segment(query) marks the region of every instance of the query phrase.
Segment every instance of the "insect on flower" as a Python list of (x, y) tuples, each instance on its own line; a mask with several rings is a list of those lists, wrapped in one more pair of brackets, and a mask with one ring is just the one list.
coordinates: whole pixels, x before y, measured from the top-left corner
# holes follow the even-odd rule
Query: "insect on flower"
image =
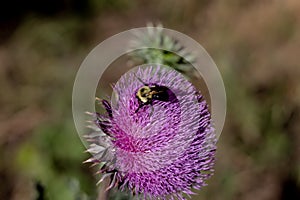
[(160, 85), (154, 84), (151, 85), (151, 84), (144, 83), (139, 77), (136, 78), (145, 85), (140, 88), (139, 88), (136, 94), (136, 96), (139, 101), (139, 106), (135, 112), (136, 114), (139, 110), (139, 109), (146, 105), (150, 105), (152, 106), (154, 100), (163, 101), (165, 102), (170, 101), (173, 99), (174, 99), (174, 95), (170, 89), (168, 87)]
[[(212, 176), (215, 158), (216, 144), (215, 130), (212, 124), (207, 103), (195, 87), (178, 72), (170, 68), (157, 65), (138, 67), (135, 72), (131, 71), (124, 74), (115, 85), (114, 92), (116, 97), (112, 97), (111, 102), (104, 100), (99, 101), (105, 109), (106, 113), (91, 113), (94, 120), (92, 124), (93, 131), (85, 136), (89, 141), (89, 152), (94, 156), (86, 161), (102, 167), (98, 172), (103, 175), (99, 182), (105, 179), (110, 179), (108, 190), (115, 187), (122, 191), (129, 191), (139, 199), (183, 199), (193, 193), (192, 188), (199, 189), (206, 185), (206, 180)], [(144, 112), (149, 108), (144, 105), (149, 105), (155, 109), (150, 118), (148, 112)], [(138, 109), (143, 108), (143, 113)], [(143, 77), (143, 82), (139, 77)]]

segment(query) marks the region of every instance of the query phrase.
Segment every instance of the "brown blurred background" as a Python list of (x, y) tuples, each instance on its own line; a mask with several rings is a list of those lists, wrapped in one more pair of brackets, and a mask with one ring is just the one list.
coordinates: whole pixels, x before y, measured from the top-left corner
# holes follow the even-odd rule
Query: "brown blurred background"
[(228, 100), (228, 108), (226, 124), (219, 141), (215, 175), (209, 181), (208, 186), (202, 189), (193, 199), (234, 200), (281, 200), (300, 199), (300, 68), (299, 64), (300, 50), (300, 0), (230, 0), (226, 1), (218, 0), (172, 0), (158, 1), (134, 0), (130, 1), (120, 0), (113, 1), (105, 0), (26, 0), (12, 0), (0, 2), (0, 199), (7, 200), (52, 199), (58, 200), (79, 199), (96, 199), (98, 189), (95, 185), (96, 179), (93, 174), (94, 170), (81, 162), (88, 157), (74, 128), (71, 110), (71, 95), (74, 78), (81, 63), (90, 50), (109, 36), (131, 28), (145, 26), (147, 22), (161, 22), (165, 27), (177, 30), (189, 35), (200, 43), (212, 57), (222, 73), (225, 83)]

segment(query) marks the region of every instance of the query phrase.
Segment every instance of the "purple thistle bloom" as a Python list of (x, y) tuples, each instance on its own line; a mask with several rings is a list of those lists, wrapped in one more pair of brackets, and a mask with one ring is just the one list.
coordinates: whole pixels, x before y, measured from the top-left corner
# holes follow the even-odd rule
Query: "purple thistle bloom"
[[(101, 181), (110, 176), (110, 188), (117, 187), (121, 190), (128, 190), (144, 199), (184, 199), (184, 194), (188, 195), (193, 194), (192, 188), (199, 189), (206, 185), (205, 181), (212, 175), (215, 158), (216, 144), (216, 138), (207, 104), (200, 93), (196, 91), (195, 87), (179, 73), (171, 68), (159, 66), (138, 67), (135, 72), (132, 70), (123, 75), (115, 86), (111, 104), (105, 100), (99, 100), (106, 110), (106, 114), (95, 113), (93, 125), (94, 131), (86, 136), (90, 144), (89, 152), (93, 154), (93, 158), (86, 161), (100, 164), (101, 168), (99, 172), (103, 174)], [(141, 103), (136, 95), (138, 90), (145, 85), (151, 86), (163, 86), (168, 88), (168, 100), (152, 99), (151, 103), (140, 106)]]

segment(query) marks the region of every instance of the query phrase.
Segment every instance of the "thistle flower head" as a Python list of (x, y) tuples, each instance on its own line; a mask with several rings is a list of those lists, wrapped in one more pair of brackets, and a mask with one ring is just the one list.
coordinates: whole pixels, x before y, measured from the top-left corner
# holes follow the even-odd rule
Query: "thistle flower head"
[[(106, 110), (106, 114), (94, 113), (94, 131), (86, 136), (90, 142), (89, 152), (93, 154), (93, 158), (87, 160), (101, 165), (100, 173), (104, 173), (100, 182), (108, 176), (111, 180), (109, 188), (117, 187), (121, 190), (128, 190), (144, 199), (184, 199), (185, 194), (189, 196), (192, 192), (192, 188), (199, 189), (205, 185), (205, 181), (212, 175), (216, 148), (216, 140), (207, 105), (200, 94), (191, 83), (186, 80), (181, 74), (170, 68), (160, 66), (140, 67), (135, 71), (131, 70), (121, 77), (115, 86), (111, 103), (105, 100), (100, 100)], [(161, 99), (157, 96), (151, 96), (150, 102), (143, 104), (136, 95), (140, 88), (146, 85), (153, 89), (160, 86), (165, 88), (164, 93), (168, 98)]]

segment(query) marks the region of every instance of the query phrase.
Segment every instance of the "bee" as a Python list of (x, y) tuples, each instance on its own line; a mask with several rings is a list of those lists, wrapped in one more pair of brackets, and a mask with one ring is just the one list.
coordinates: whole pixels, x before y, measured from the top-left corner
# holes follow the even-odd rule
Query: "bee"
[(172, 97), (173, 96), (171, 91), (168, 87), (160, 85), (154, 84), (152, 85), (144, 83), (139, 77), (138, 79), (145, 85), (138, 89), (138, 90), (136, 93), (136, 98), (137, 98), (139, 102), (139, 106), (135, 112), (136, 113), (137, 113), (139, 109), (146, 105), (151, 105), (153, 104), (153, 100), (163, 101), (164, 102), (168, 102), (172, 100), (171, 96)]

